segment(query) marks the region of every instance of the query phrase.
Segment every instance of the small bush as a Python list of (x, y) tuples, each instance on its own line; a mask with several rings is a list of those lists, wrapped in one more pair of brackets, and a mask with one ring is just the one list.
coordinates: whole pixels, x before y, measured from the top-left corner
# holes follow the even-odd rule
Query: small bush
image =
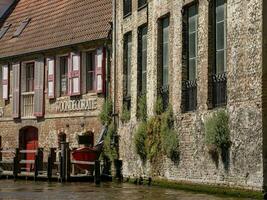
[[(168, 158), (169, 158), (174, 162), (178, 162), (179, 160), (180, 153), (179, 148), (179, 138), (177, 134), (171, 129), (168, 129), (170, 130), (163, 135), (162, 136), (162, 144), (164, 151)], [(166, 134), (167, 133), (169, 134)]]
[(139, 119), (142, 121), (146, 121), (147, 119), (147, 105), (146, 94), (142, 94), (144, 95), (141, 95), (138, 99), (137, 117)]
[(104, 103), (101, 111), (99, 115), (100, 121), (101, 119), (102, 124), (107, 124), (108, 126), (111, 122), (112, 120), (112, 116), (113, 110), (112, 112), (113, 106), (112, 101), (109, 99), (107, 99)]
[(224, 110), (219, 110), (218, 112), (214, 113), (212, 117), (208, 119), (205, 123), (205, 141), (207, 145), (209, 148), (210, 152), (215, 152), (221, 149), (229, 148), (230, 144), (230, 131), (228, 125), (229, 118), (227, 114)]
[(126, 123), (126, 122), (130, 121), (131, 115), (131, 113), (129, 109), (128, 110), (126, 103), (125, 105), (124, 103), (123, 108), (120, 119), (121, 119), (122, 123)]
[(139, 155), (142, 160), (142, 161), (146, 161), (147, 157), (147, 150), (146, 146), (147, 134), (147, 124), (144, 122), (142, 122), (138, 127), (136, 131), (134, 139), (136, 151), (138, 155)]
[(175, 162), (179, 160), (180, 151), (179, 150), (179, 140), (178, 136), (175, 132), (173, 127), (174, 125), (173, 112), (171, 107), (169, 106), (166, 112), (162, 114), (161, 131), (160, 135), (161, 133), (162, 146), (164, 151), (168, 158)]

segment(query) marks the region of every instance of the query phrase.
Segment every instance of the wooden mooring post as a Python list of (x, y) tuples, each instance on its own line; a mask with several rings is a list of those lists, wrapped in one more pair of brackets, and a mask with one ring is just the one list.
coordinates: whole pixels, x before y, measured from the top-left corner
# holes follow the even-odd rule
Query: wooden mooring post
[(97, 160), (96, 159), (94, 168), (95, 174), (95, 178), (94, 176), (95, 184), (99, 185), (101, 181), (101, 177), (100, 166), (100, 162), (101, 161)]
[(61, 149), (60, 166), (60, 178), (61, 182), (69, 181), (70, 177), (70, 154), (69, 143), (65, 142), (61, 142)]
[(34, 180), (36, 181), (38, 177), (39, 171), (42, 170), (43, 164), (43, 149), (39, 148), (38, 148), (35, 155), (34, 170)]
[(2, 150), (4, 149), (0, 148), (0, 161), (2, 161)]
[(54, 163), (56, 161), (56, 157), (55, 148), (50, 148), (50, 152), (48, 158), (48, 163), (47, 172), (47, 176), (49, 183), (52, 179), (52, 175)]
[(15, 153), (15, 155), (13, 159), (13, 172), (14, 180), (16, 180), (18, 176), (19, 170), (19, 150), (20, 149), (16, 148)]

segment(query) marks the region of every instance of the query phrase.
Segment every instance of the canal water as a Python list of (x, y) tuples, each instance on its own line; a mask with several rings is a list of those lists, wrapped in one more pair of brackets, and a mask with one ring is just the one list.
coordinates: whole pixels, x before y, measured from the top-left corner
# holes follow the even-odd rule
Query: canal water
[(130, 184), (126, 184), (104, 183), (100, 186), (96, 186), (92, 183), (66, 183), (66, 184), (42, 182), (22, 181), (0, 180), (0, 200), (70, 200), (140, 200), (209, 200), (237, 200), (236, 198), (220, 197), (213, 196), (209, 195), (192, 193), (176, 190), (145, 186), (138, 186)]

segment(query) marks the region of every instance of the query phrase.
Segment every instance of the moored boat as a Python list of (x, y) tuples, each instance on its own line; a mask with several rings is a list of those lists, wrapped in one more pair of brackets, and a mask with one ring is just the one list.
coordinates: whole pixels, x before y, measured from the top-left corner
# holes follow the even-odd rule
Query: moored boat
[(107, 126), (104, 126), (101, 132), (99, 139), (97, 143), (94, 147), (82, 147), (72, 151), (72, 159), (75, 161), (79, 161), (75, 163), (77, 167), (83, 170), (90, 170), (92, 165), (88, 164), (89, 163), (93, 163), (97, 160), (98, 160), (103, 148), (104, 142), (104, 137), (107, 131)]

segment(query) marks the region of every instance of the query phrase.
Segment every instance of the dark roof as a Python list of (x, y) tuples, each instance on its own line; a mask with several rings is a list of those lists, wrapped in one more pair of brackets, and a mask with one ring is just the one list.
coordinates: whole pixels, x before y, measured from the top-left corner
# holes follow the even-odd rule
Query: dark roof
[[(20, 0), (11, 14), (5, 21), (5, 24), (12, 24), (2, 39), (0, 39), (0, 58), (2, 58), (51, 49), (91, 41), (107, 38), (110, 27), (109, 21), (110, 23), (112, 20), (112, 0)], [(30, 21), (19, 37), (12, 37), (22, 21), (23, 21), (29, 17)]]

